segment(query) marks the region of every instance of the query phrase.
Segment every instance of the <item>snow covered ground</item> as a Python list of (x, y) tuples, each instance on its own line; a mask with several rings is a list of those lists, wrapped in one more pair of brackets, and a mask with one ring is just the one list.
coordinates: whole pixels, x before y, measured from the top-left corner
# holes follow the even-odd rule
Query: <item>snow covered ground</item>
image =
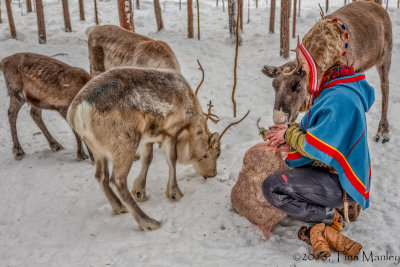
[[(148, 215), (162, 222), (162, 227), (154, 232), (141, 232), (131, 215), (111, 216), (111, 208), (94, 178), (94, 167), (87, 161), (79, 163), (75, 161), (76, 146), (75, 139), (67, 123), (55, 112), (43, 111), (44, 121), (52, 134), (66, 149), (56, 153), (51, 152), (44, 137), (29, 115), (29, 108), (26, 104), (20, 111), (17, 126), (19, 138), (26, 155), (22, 161), (15, 161), (11, 152), (12, 145), (7, 115), (8, 99), (3, 74), (0, 78), (0, 266), (313, 266), (325, 263), (302, 259), (311, 253), (311, 248), (297, 239), (297, 231), (303, 223), (288, 217), (274, 229), (268, 241), (259, 229), (233, 211), (230, 202), (230, 192), (241, 168), (244, 152), (253, 145), (261, 141), (255, 124), (258, 117), (264, 125), (271, 125), (274, 96), (271, 80), (260, 72), (264, 64), (279, 65), (285, 62), (279, 55), (279, 3), (277, 3), (276, 34), (268, 34), (269, 10), (266, 1), (260, 0), (258, 10), (251, 1), (250, 24), (247, 24), (247, 0), (245, 6), (243, 43), (239, 51), (238, 83), (237, 87), (238, 117), (250, 109), (251, 113), (247, 119), (230, 130), (222, 140), (222, 153), (218, 163), (218, 175), (212, 179), (205, 180), (189, 166), (178, 166), (177, 176), (179, 185), (185, 196), (178, 202), (172, 202), (165, 196), (168, 168), (160, 149), (156, 149), (147, 182), (148, 201), (138, 204)], [(345, 228), (344, 233), (363, 244), (363, 250), (369, 257), (371, 252), (377, 256), (393, 255), (398, 258), (371, 262), (362, 257), (356, 262), (349, 262), (343, 256), (333, 255), (326, 266), (397, 266), (400, 255), (400, 192), (399, 188), (400, 152), (396, 147), (400, 142), (400, 81), (396, 75), (400, 72), (400, 10), (394, 6), (388, 9), (392, 19), (394, 40), (392, 66), (390, 73), (389, 119), (391, 130), (391, 142), (383, 144), (373, 142), (379, 121), (381, 107), (380, 80), (375, 68), (366, 73), (368, 82), (376, 89), (376, 102), (368, 114), (368, 134), (373, 170), (370, 208), (361, 214), (358, 221)], [(229, 37), (227, 13), (222, 12), (222, 1), (217, 9), (214, 0), (201, 0), (201, 41), (186, 38), (187, 23), (185, 0), (180, 11), (178, 1), (161, 1), (165, 30), (157, 33), (152, 1), (141, 0), (141, 9), (134, 12), (136, 32), (168, 42), (178, 57), (183, 74), (192, 86), (196, 87), (201, 78), (196, 59), (200, 60), (205, 70), (205, 80), (198, 97), (204, 109), (210, 99), (215, 106), (214, 111), (222, 119), (218, 125), (210, 124), (211, 131), (220, 131), (233, 120), (230, 96), (233, 83), (234, 44)], [(0, 59), (17, 52), (34, 52), (50, 56), (59, 53), (68, 53), (56, 59), (89, 70), (85, 28), (93, 24), (92, 1), (85, 1), (86, 22), (79, 21), (78, 1), (69, 1), (73, 33), (64, 33), (61, 3), (56, 0), (44, 0), (48, 44), (40, 46), (37, 41), (36, 17), (34, 13), (20, 15), (17, 2), (13, 1), (14, 17), (18, 35), (17, 40), (11, 40), (2, 0), (3, 24), (0, 24)], [(307, 3), (298, 19), (297, 30), (302, 37), (319, 18), (319, 7), (303, 1)], [(118, 24), (116, 1), (98, 1), (100, 24)], [(129, 177), (130, 186), (138, 173), (140, 162), (135, 162)], [(340, 5), (343, 1), (330, 1)]]

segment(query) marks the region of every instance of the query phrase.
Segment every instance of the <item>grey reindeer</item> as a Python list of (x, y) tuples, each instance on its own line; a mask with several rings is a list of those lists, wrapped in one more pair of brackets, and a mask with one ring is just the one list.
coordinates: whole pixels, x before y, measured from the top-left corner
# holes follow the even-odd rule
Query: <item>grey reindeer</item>
[[(392, 39), (392, 26), (390, 18), (388, 14), (382, 6), (372, 2), (358, 1), (349, 4), (343, 7), (326, 17), (331, 19), (336, 18), (347, 25), (350, 36), (348, 41), (349, 45), (344, 60), (353, 65), (355, 72), (364, 72), (375, 65), (380, 77), (382, 97), (382, 108), (381, 117), (375, 140), (384, 143), (390, 141), (389, 128), (389, 124), (387, 119), (389, 90), (389, 72), (391, 64), (392, 48), (393, 44)], [(275, 90), (275, 100), (274, 105), (273, 120), (275, 124), (283, 124), (295, 121), (300, 111), (306, 111), (307, 104), (309, 100), (305, 78), (305, 74), (297, 67), (298, 63), (294, 60), (286, 63), (280, 67), (270, 66), (264, 66), (262, 72), (270, 78), (274, 78), (272, 84)]]
[[(167, 197), (173, 200), (179, 200), (183, 195), (178, 186), (176, 178), (176, 163), (192, 164), (195, 170), (205, 178), (215, 177), (217, 170), (217, 160), (220, 155), (220, 140), (229, 127), (242, 121), (247, 115), (237, 122), (230, 124), (221, 134), (209, 132), (207, 125), (207, 120), (196, 96), (185, 79), (180, 73), (173, 71), (124, 67), (119, 67), (106, 72), (95, 77), (79, 92), (69, 108), (67, 117), (70, 125), (82, 138), (92, 152), (95, 160), (96, 172), (95, 176), (112, 207), (114, 215), (128, 211), (135, 218), (141, 230), (154, 230), (160, 228), (160, 223), (146, 215), (134, 201), (146, 201), (146, 180), (147, 172), (153, 156), (153, 144), (158, 143), (164, 152), (169, 168), (169, 177), (166, 193)], [(134, 183), (132, 195), (129, 191), (127, 184), (127, 177), (132, 165), (139, 143), (142, 156), (142, 168)], [(110, 178), (108, 167), (110, 161), (113, 166), (112, 173)]]

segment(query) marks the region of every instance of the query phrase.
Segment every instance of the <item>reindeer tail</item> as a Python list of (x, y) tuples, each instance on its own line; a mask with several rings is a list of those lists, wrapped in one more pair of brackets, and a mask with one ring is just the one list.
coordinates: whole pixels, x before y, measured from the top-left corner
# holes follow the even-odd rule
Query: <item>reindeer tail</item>
[(85, 35), (88, 37), (93, 30), (95, 29), (96, 25), (95, 26), (91, 26), (86, 29), (85, 31)]

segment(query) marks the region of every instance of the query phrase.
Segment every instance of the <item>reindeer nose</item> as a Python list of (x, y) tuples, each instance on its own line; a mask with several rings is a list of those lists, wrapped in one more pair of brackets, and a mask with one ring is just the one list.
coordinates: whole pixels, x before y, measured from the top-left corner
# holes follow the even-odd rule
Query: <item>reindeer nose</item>
[(284, 113), (281, 108), (281, 110), (276, 110), (276, 108), (273, 112), (273, 120), (275, 124), (284, 124), (288, 123), (289, 114), (285, 112)]
[(213, 172), (215, 173), (203, 176), (204, 178), (205, 179), (212, 178), (216, 176), (217, 174), (217, 172)]

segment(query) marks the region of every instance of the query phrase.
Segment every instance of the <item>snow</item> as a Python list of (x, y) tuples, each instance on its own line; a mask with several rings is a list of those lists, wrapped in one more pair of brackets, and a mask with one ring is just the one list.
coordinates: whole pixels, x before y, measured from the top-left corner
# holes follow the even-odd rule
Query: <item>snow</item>
[[(30, 117), (27, 104), (21, 109), (17, 125), (19, 140), (27, 155), (20, 161), (15, 161), (11, 152), (12, 144), (7, 116), (8, 98), (3, 75), (0, 75), (0, 217), (0, 266), (270, 266), (317, 266), (323, 263), (302, 259), (311, 253), (311, 247), (297, 239), (297, 231), (303, 223), (288, 217), (274, 229), (268, 241), (258, 228), (232, 210), (230, 202), (230, 192), (241, 168), (244, 152), (253, 145), (261, 141), (255, 124), (258, 117), (265, 126), (272, 124), (272, 112), (274, 96), (271, 80), (260, 71), (264, 65), (280, 65), (286, 61), (279, 57), (279, 2), (277, 6), (275, 34), (268, 34), (269, 16), (269, 2), (260, 0), (258, 9), (251, 0), (250, 24), (247, 24), (247, 2), (245, 2), (243, 43), (239, 50), (237, 91), (238, 117), (251, 110), (248, 118), (228, 131), (222, 140), (222, 153), (218, 163), (218, 176), (205, 180), (190, 166), (179, 165), (177, 169), (178, 184), (185, 196), (178, 202), (170, 201), (165, 194), (168, 177), (168, 167), (161, 150), (155, 147), (154, 159), (148, 174), (147, 187), (148, 201), (138, 204), (148, 215), (162, 222), (162, 228), (153, 232), (141, 232), (131, 215), (112, 216), (110, 206), (94, 177), (94, 168), (89, 161), (76, 162), (76, 142), (68, 124), (55, 112), (43, 111), (44, 120), (50, 132), (66, 149), (52, 154), (43, 135)], [(202, 78), (196, 60), (199, 59), (205, 71), (205, 80), (199, 92), (199, 99), (205, 111), (209, 100), (214, 104), (213, 112), (222, 119), (217, 125), (209, 124), (211, 131), (221, 131), (234, 120), (231, 99), (233, 82), (234, 44), (229, 36), (226, 0), (223, 14), (221, 2), (217, 8), (214, 0), (202, 0), (200, 6), (201, 40), (187, 38), (186, 0), (180, 12), (178, 1), (167, 1), (161, 4), (165, 30), (157, 32), (152, 0), (141, 0), (140, 10), (134, 9), (134, 19), (136, 32), (168, 43), (177, 55), (184, 76), (194, 89)], [(400, 222), (399, 194), (400, 152), (395, 146), (400, 143), (400, 80), (395, 77), (400, 71), (400, 11), (391, 0), (389, 12), (392, 19), (394, 40), (390, 84), (389, 115), (391, 142), (384, 144), (373, 142), (379, 121), (381, 108), (380, 80), (375, 68), (366, 72), (367, 80), (376, 89), (376, 102), (368, 113), (368, 135), (372, 164), (371, 207), (360, 215), (358, 221), (347, 226), (342, 233), (361, 243), (366, 254), (400, 256)], [(44, 7), (48, 44), (38, 45), (35, 13), (26, 14), (23, 0), (23, 17), (16, 1), (12, 3), (17, 32), (17, 40), (11, 39), (3, 1), (3, 22), (0, 26), (0, 59), (17, 52), (34, 52), (50, 56), (59, 53), (68, 53), (56, 58), (71, 65), (89, 69), (85, 30), (94, 20), (92, 1), (85, 1), (86, 21), (79, 21), (78, 1), (69, 1), (73, 32), (64, 32), (61, 1), (45, 0)], [(302, 0), (301, 16), (297, 21), (297, 31), (302, 37), (319, 18), (319, 7)], [(373, 261), (361, 258), (356, 263), (334, 253), (329, 261), (335, 266), (392, 266), (397, 263), (397, 259)], [(118, 24), (117, 1), (98, 1), (100, 24)], [(135, 161), (128, 180), (130, 187), (139, 171), (140, 163)], [(331, 1), (331, 10), (342, 5), (341, 1)], [(302, 260), (294, 261), (298, 254)]]

